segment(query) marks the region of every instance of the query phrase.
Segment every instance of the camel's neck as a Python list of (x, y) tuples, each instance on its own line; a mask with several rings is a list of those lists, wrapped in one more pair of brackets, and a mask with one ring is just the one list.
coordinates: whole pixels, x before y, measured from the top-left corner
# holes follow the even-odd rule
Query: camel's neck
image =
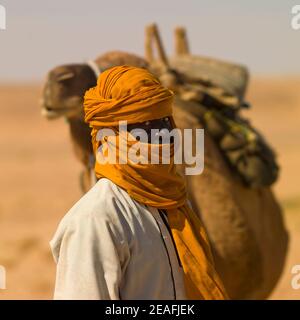
[(79, 118), (72, 117), (67, 119), (68, 122), (70, 127), (70, 131), (73, 142), (78, 148), (82, 149), (82, 151), (87, 152), (93, 153), (91, 141), (91, 130), (87, 124), (85, 123), (83, 119)]

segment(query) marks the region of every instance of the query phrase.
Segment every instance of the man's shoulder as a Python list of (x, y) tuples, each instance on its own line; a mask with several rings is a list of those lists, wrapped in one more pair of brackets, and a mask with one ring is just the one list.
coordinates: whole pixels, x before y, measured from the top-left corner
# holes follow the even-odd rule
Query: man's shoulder
[(133, 222), (138, 214), (138, 211), (141, 205), (132, 200), (126, 192), (109, 180), (102, 178), (67, 212), (67, 213), (61, 220), (53, 238), (50, 243), (56, 261), (63, 238), (73, 234), (79, 234), (109, 230), (115, 234), (118, 238), (126, 238), (130, 237)]
[(122, 189), (106, 178), (102, 178), (72, 207), (62, 219), (57, 230), (60, 233), (64, 233), (67, 229), (71, 230), (76, 229), (80, 226), (87, 224), (87, 221), (92, 219), (95, 223), (113, 225), (121, 228), (124, 224), (131, 225), (136, 220), (136, 216), (138, 216), (140, 211), (144, 209), (144, 206), (138, 203), (129, 196), (127, 192)]
[(108, 179), (102, 178), (69, 210), (64, 219), (68, 221), (80, 220), (85, 219), (89, 217), (93, 217), (98, 219), (102, 219), (106, 220), (113, 219), (115, 214), (129, 207), (132, 207), (133, 201), (127, 193)]

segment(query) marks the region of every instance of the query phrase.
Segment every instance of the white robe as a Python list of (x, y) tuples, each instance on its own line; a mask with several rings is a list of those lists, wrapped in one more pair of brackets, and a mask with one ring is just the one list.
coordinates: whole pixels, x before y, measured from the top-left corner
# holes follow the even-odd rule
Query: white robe
[(134, 200), (123, 190), (107, 179), (103, 178), (73, 206), (62, 220), (50, 244), (57, 267), (56, 280), (54, 299), (170, 299), (185, 299), (185, 293), (183, 281), (183, 272), (174, 245), (171, 235), (165, 223), (165, 215), (154, 208), (147, 207)]

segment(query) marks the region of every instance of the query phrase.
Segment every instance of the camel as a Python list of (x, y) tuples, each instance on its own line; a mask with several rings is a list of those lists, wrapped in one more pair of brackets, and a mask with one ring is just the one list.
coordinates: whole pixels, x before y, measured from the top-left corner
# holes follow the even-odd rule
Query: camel
[[(285, 260), (288, 243), (288, 235), (285, 228), (281, 209), (270, 188), (251, 189), (244, 186), (234, 175), (229, 168), (215, 142), (209, 134), (205, 131), (205, 169), (201, 175), (186, 176), (189, 195), (194, 209), (203, 221), (210, 239), (217, 269), (223, 281), (230, 298), (235, 299), (263, 299), (267, 298), (275, 286), (281, 274)], [(81, 178), (81, 184), (84, 192), (88, 190), (93, 182), (91, 176), (93, 159), (90, 141), (90, 130), (83, 120), (82, 96), (85, 90), (96, 84), (96, 77), (91, 67), (87, 64), (62, 66), (50, 71), (45, 87), (42, 108), (44, 115), (49, 118), (64, 116), (68, 121), (77, 158), (83, 163), (84, 169)], [(199, 106), (183, 96), (176, 96), (174, 103), (174, 115), (177, 126), (182, 129), (187, 128), (203, 128)], [(114, 65), (127, 64), (157, 70), (149, 65), (144, 59), (131, 54), (120, 52), (111, 52), (97, 58), (95, 62), (101, 71)], [(147, 28), (146, 44), (146, 53), (149, 63), (153, 62), (152, 42), (154, 36), (164, 71), (160, 75), (163, 81), (170, 78), (168, 58), (165, 54), (156, 27)], [(176, 46), (178, 55), (189, 55), (187, 42), (184, 31), (177, 30), (176, 34), (180, 36)]]
[[(272, 192), (270, 187), (250, 188), (241, 183), (230, 169), (212, 136), (205, 129), (205, 169), (201, 175), (191, 176), (186, 176), (190, 199), (194, 208), (204, 223), (211, 242), (217, 269), (231, 298), (236, 299), (263, 299), (267, 298), (278, 281), (284, 266), (288, 245), (288, 235), (284, 225), (281, 209)], [(158, 30), (156, 25), (149, 25), (146, 30), (146, 57), (152, 67), (165, 85), (172, 88), (176, 94), (174, 109), (176, 123), (179, 128), (204, 128), (203, 119), (204, 115), (199, 104), (195, 102), (195, 92), (184, 86), (177, 74), (172, 73), (172, 67), (178, 71), (184, 69), (184, 63), (190, 59), (190, 52), (185, 29), (180, 27), (175, 29), (175, 48), (176, 56), (171, 59), (166, 58)], [(201, 58), (205, 63), (214, 65), (213, 70), (202, 69), (208, 73), (211, 72), (210, 77), (214, 76), (215, 69), (219, 73), (228, 73), (231, 69), (235, 74), (233, 83), (241, 83), (241, 85), (233, 86), (231, 80), (229, 87), (234, 87), (232, 92), (239, 99), (239, 104), (244, 96), (249, 77), (246, 68), (233, 68), (227, 63), (219, 63), (207, 58)], [(224, 87), (228, 87), (229, 80), (216, 79)], [(157, 45), (158, 59), (154, 60), (153, 45)], [(184, 165), (180, 170), (184, 171)]]
[(126, 64), (143, 68), (148, 66), (147, 62), (143, 59), (135, 55), (117, 51), (113, 51), (100, 56), (94, 61), (88, 61), (87, 63), (75, 64), (70, 64), (56, 67), (48, 73), (46, 82), (43, 89), (43, 95), (41, 101), (42, 111), (42, 115), (50, 120), (55, 119), (60, 117), (64, 117), (68, 123), (74, 152), (76, 157), (83, 166), (80, 176), (80, 185), (83, 192), (88, 191), (92, 185), (95, 177), (91, 174), (94, 166), (94, 158), (90, 138), (91, 129), (84, 123), (83, 101), (83, 97), (86, 90), (96, 85), (97, 77), (97, 70), (105, 70), (114, 66)]

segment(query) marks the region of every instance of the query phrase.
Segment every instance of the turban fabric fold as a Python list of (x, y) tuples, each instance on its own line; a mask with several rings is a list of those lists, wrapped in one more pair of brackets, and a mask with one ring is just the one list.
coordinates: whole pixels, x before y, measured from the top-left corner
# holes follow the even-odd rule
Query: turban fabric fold
[[(227, 295), (220, 279), (215, 269), (209, 242), (202, 223), (188, 203), (185, 180), (182, 176), (178, 174), (173, 160), (171, 159), (170, 164), (144, 164), (127, 162), (127, 163), (95, 163), (95, 172), (98, 178), (105, 177), (124, 189), (134, 199), (143, 204), (160, 209), (166, 210), (170, 227), (178, 254), (183, 268), (185, 290), (188, 299), (226, 299)], [(96, 86), (86, 92), (84, 100), (85, 120), (92, 129), (92, 141), (95, 153), (102, 142), (96, 140), (97, 131), (104, 127), (110, 127), (118, 134), (117, 127), (120, 121), (126, 121), (130, 124), (166, 117), (172, 117), (172, 111), (173, 93), (161, 85), (159, 81), (147, 70), (128, 66), (119, 66), (107, 70), (100, 75)], [(120, 144), (116, 143), (113, 148), (118, 149)], [(162, 148), (159, 144), (156, 148)]]

